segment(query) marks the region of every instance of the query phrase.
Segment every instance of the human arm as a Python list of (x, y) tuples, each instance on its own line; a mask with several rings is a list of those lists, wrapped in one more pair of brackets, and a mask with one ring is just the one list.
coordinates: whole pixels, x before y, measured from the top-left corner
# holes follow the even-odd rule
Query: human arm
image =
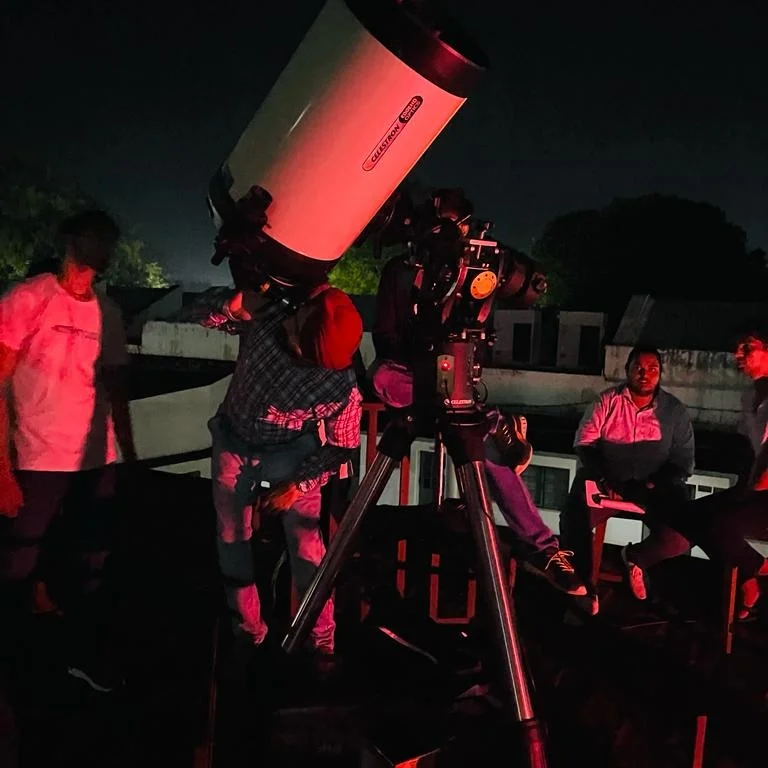
[(372, 330), (372, 338), (377, 357), (381, 359), (400, 360), (406, 352), (403, 348), (403, 337), (406, 330), (402, 326), (408, 307), (398, 307), (402, 293), (401, 288), (402, 270), (406, 267), (400, 258), (389, 260), (382, 271), (376, 296), (375, 317)]
[(326, 441), (315, 454), (306, 459), (298, 469), (295, 482), (301, 491), (305, 493), (317, 486), (338, 470), (340, 466), (352, 458), (354, 450), (360, 447), (360, 428), (362, 412), (362, 398), (358, 389), (353, 387), (342, 409), (336, 414), (325, 420)]
[(607, 412), (606, 396), (602, 395), (587, 408), (578, 426), (574, 441), (574, 450), (582, 465), (590, 477), (600, 481), (606, 481), (609, 473), (600, 448), (600, 442)]
[(203, 327), (222, 330), (232, 335), (240, 334), (259, 309), (263, 307), (264, 301), (263, 297), (255, 291), (248, 290), (240, 291), (233, 290), (231, 293), (227, 293), (219, 306), (212, 308), (200, 322)]
[(0, 516), (15, 517), (23, 502), (22, 494), (15, 479), (10, 458), (10, 446), (11, 440), (9, 410), (8, 405), (8, 393), (12, 376), (16, 366), (17, 358), (17, 352), (4, 344), (0, 343)]
[(763, 441), (755, 459), (750, 475), (748, 487), (755, 491), (764, 491), (768, 490), (768, 441)]
[(676, 485), (684, 482), (693, 472), (695, 464), (695, 442), (693, 426), (687, 410), (681, 405), (675, 420), (670, 450), (666, 460), (658, 470), (648, 478), (649, 487), (654, 487), (666, 485)]
[(126, 366), (115, 366), (104, 369), (104, 383), (110, 403), (112, 418), (117, 442), (124, 462), (131, 463), (137, 461), (137, 456), (133, 433), (129, 402), (129, 396), (127, 384), (127, 371)]
[(741, 424), (744, 428), (743, 432), (749, 439), (753, 452), (753, 458), (745, 486), (745, 490), (763, 491), (768, 489), (768, 443), (766, 439), (768, 432), (764, 410), (766, 408), (764, 395), (758, 389), (758, 382), (753, 382), (753, 386), (743, 395)]
[(35, 331), (37, 319), (42, 309), (38, 295), (22, 283), (0, 298), (0, 515), (14, 517), (23, 503), (23, 498), (15, 478), (11, 457), (11, 448), (10, 389), (13, 376), (26, 344)]
[(122, 315), (118, 307), (110, 302), (103, 301), (101, 372), (102, 380), (109, 401), (115, 436), (124, 462), (131, 463), (137, 459), (129, 405), (128, 370), (129, 360), (123, 323)]
[(313, 455), (304, 460), (298, 469), (293, 481), (276, 489), (265, 498), (264, 506), (279, 511), (284, 511), (290, 508), (299, 496), (325, 483), (342, 465), (351, 460), (355, 449), (360, 446), (360, 426), (362, 411), (362, 398), (358, 389), (353, 387), (343, 407), (325, 420), (325, 442)]

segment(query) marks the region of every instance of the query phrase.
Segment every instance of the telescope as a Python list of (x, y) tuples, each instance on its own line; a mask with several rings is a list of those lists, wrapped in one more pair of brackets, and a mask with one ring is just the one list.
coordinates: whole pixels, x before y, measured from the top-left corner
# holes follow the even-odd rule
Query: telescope
[(483, 458), (489, 420), (475, 390), (481, 371), (479, 353), (494, 298), (511, 297), (522, 306), (530, 306), (547, 287), (534, 265), (488, 237), (486, 225), (476, 238), (469, 235), (467, 207), (445, 204), (449, 194), (439, 193), (418, 217), (397, 218), (398, 190), (406, 176), (464, 103), (488, 66), (484, 53), (457, 25), (425, 0), (329, 0), (211, 183), (207, 202), (218, 231), (213, 264), (228, 260), (236, 289), (255, 290), (296, 307), (323, 281), (348, 248), (372, 235), (392, 237), (390, 225), (401, 228), (419, 271), (413, 287), (416, 343), (422, 348), (414, 382), (414, 407), (396, 410), (377, 447), (376, 455), (346, 511), (281, 645), (289, 655), (301, 648), (331, 592), (338, 573), (353, 552), (354, 541), (364, 517), (375, 506), (396, 465), (405, 458), (419, 428), (432, 428), (452, 459), (477, 552), (478, 569), (492, 623), (510, 715), (519, 726), (527, 764), (533, 768), (546, 768), (544, 729), (536, 717), (497, 538)]
[(452, 21), (428, 3), (391, 0), (329, 0), (210, 184), (207, 204), (218, 230), (213, 264), (228, 258), (235, 285), (299, 296), (322, 282), (464, 103), (488, 66), (482, 50)]

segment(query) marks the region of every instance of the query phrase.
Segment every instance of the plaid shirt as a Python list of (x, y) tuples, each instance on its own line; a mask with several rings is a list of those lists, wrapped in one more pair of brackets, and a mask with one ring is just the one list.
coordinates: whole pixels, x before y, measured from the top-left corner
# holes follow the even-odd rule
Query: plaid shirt
[[(307, 431), (316, 431), (322, 444), (318, 452), (305, 460), (297, 472), (296, 483), (304, 493), (323, 483), (350, 463), (353, 450), (360, 445), (361, 397), (352, 368), (336, 371), (306, 363), (290, 353), (283, 337), (283, 323), (289, 313), (286, 308), (276, 303), (268, 306), (254, 321), (242, 325), (239, 352), (234, 374), (220, 411), (236, 434), (255, 448), (286, 444)], [(220, 314), (217, 319), (212, 315), (207, 322), (208, 327), (225, 324), (215, 322), (220, 318), (229, 321)]]

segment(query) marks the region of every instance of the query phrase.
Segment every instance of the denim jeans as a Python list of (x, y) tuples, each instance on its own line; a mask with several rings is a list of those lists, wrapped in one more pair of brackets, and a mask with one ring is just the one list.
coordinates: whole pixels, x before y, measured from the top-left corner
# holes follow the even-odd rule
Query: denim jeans
[(764, 557), (749, 543), (748, 539), (766, 540), (768, 536), (768, 491), (756, 491), (735, 487), (688, 502), (671, 511), (667, 519), (668, 523), (687, 537), (692, 544), (700, 546), (711, 560), (719, 564), (738, 567), (741, 580), (755, 576), (765, 561)]
[[(644, 523), (651, 532), (645, 539), (628, 547), (627, 556), (630, 561), (645, 570), (663, 561), (686, 553), (692, 547), (688, 540), (671, 525), (670, 516), (675, 509), (685, 504), (686, 493), (683, 485), (660, 488), (653, 492), (647, 505)], [(564, 545), (575, 552), (574, 564), (579, 575), (588, 582), (591, 578), (592, 564), (592, 530), (613, 516), (611, 509), (595, 510), (587, 506), (585, 492), (585, 482), (591, 475), (582, 467), (575, 476), (565, 509), (560, 515), (561, 537)]]
[[(265, 639), (268, 629), (262, 618), (260, 599), (256, 585), (251, 540), (253, 533), (253, 506), (261, 482), (265, 481), (274, 486), (289, 479), (313, 447), (305, 440), (267, 452), (263, 448), (258, 452), (236, 437), (217, 416), (209, 422), (212, 438), (212, 477), (213, 499), (217, 517), (217, 544), (219, 563), (224, 580), (228, 606), (234, 616), (233, 623), (236, 634), (246, 633), (257, 645)], [(281, 514), (293, 580), (300, 598), (306, 591), (325, 553), (325, 547), (320, 527), (321, 489), (317, 487), (299, 498), (292, 508)], [(313, 647), (333, 650), (335, 628), (333, 599), (328, 599), (310, 635)]]
[[(100, 652), (101, 648), (116, 641), (114, 624), (114, 581), (108, 577), (108, 564), (118, 523), (118, 511), (115, 498), (116, 484), (115, 464), (96, 469), (70, 472), (17, 470), (16, 478), (25, 501), (16, 518), (0, 518), (0, 589), (9, 603), (6, 609), (11, 613), (29, 611), (33, 580), (44, 581), (53, 597), (65, 610), (66, 640), (70, 652), (81, 655)], [(16, 620), (13, 616), (2, 616), (11, 627)]]
[[(503, 464), (501, 455), (492, 440), (485, 439), (485, 469), (491, 495), (516, 539), (515, 554), (525, 559), (538, 554), (551, 555), (559, 549), (558, 538), (544, 522), (522, 478), (510, 467)], [(388, 406), (398, 408), (407, 407), (413, 403), (413, 374), (406, 366), (384, 360), (376, 362), (370, 373), (373, 387), (380, 399)]]
[[(79, 586), (86, 592), (98, 587), (112, 542), (114, 525), (115, 466), (109, 465), (99, 469), (72, 472), (16, 471), (16, 478), (23, 495), (24, 503), (17, 516), (2, 521), (2, 536), (0, 540), (0, 582), (18, 582), (37, 577), (47, 578), (48, 557), (51, 546), (67, 551), (55, 553), (57, 565), (60, 555), (66, 555), (75, 567), (80, 582)], [(52, 528), (57, 528), (54, 542), (49, 541)]]

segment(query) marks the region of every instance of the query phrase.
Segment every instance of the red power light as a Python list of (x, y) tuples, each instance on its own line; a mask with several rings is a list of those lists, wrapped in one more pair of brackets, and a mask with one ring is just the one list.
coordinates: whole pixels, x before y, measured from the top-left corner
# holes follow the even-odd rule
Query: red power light
[(451, 364), (449, 360), (445, 359), (441, 361), (441, 370), (445, 371), (450, 370), (451, 366)]

